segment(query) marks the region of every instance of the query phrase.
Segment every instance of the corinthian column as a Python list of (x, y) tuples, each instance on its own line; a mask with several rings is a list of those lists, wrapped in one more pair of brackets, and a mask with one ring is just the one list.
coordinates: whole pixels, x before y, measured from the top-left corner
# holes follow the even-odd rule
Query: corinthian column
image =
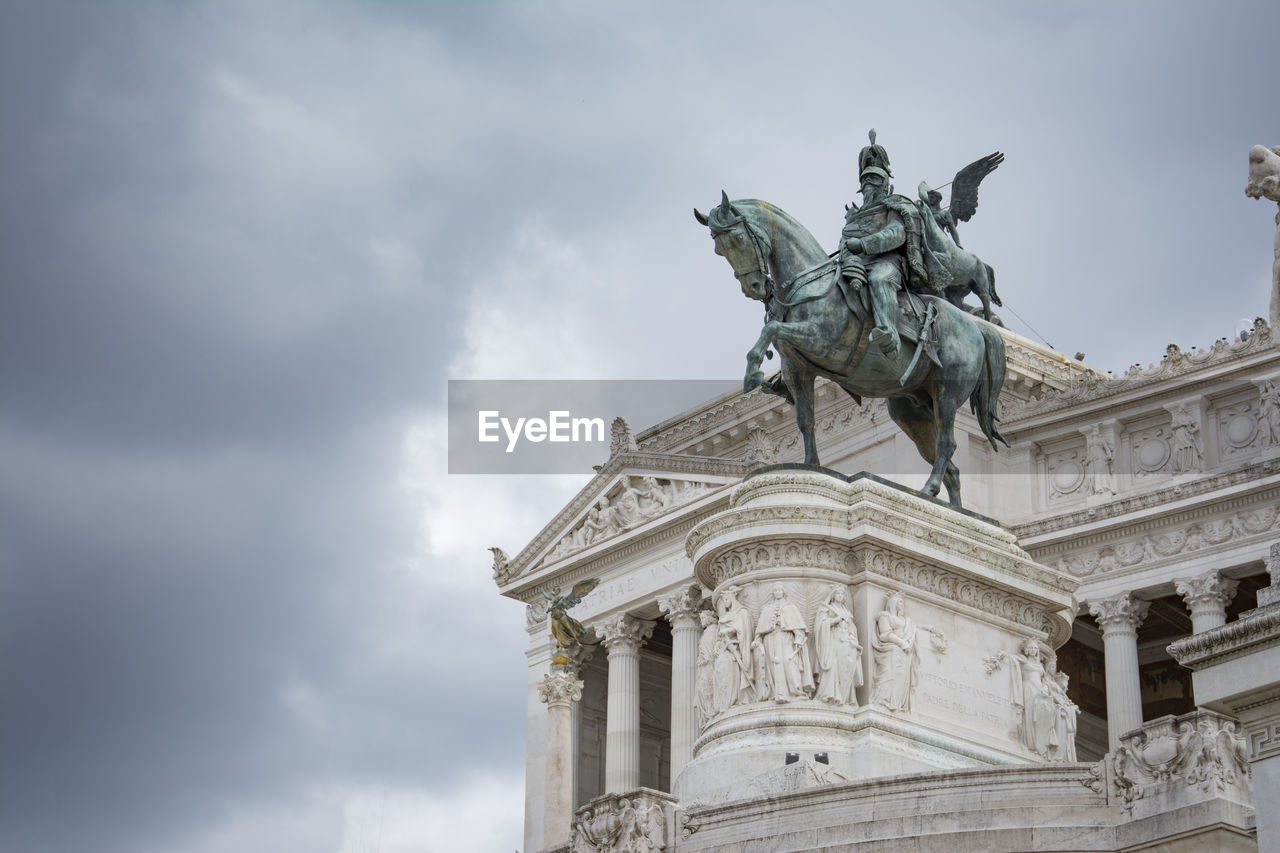
[(1136, 630), (1147, 614), (1150, 603), (1136, 599), (1128, 592), (1115, 597), (1089, 602), (1089, 610), (1101, 627), (1104, 644), (1109, 750), (1115, 750), (1119, 745), (1119, 739), (1122, 734), (1141, 726), (1143, 722), (1137, 648)]
[(1224, 578), (1215, 570), (1194, 578), (1176, 581), (1175, 585), (1177, 593), (1182, 596), (1190, 613), (1193, 633), (1200, 633), (1224, 625), (1226, 621), (1226, 608), (1234, 596), (1238, 586), (1238, 581)]
[(652, 633), (655, 623), (649, 620), (641, 620), (626, 614), (620, 614), (596, 625), (596, 633), (601, 636), (608, 651), (608, 685), (606, 733), (605, 780), (606, 793), (619, 793), (639, 787), (639, 649)]
[(696, 667), (699, 637), (701, 630), (697, 614), (702, 598), (701, 592), (697, 586), (693, 586), (658, 600), (659, 606), (672, 627), (673, 647), (671, 685), (671, 731), (670, 780), (672, 784), (693, 754), (693, 744), (697, 734), (696, 687)]
[(548, 707), (548, 733), (544, 803), (544, 846), (551, 847), (568, 841), (570, 836), (573, 808), (572, 706), (581, 699), (583, 682), (570, 672), (556, 670), (544, 676), (539, 686), (539, 697)]

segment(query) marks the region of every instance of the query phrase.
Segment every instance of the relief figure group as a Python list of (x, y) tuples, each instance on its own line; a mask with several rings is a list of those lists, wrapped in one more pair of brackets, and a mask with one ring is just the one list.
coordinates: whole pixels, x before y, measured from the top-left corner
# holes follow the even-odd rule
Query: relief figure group
[[(731, 707), (758, 702), (784, 703), (808, 699), (839, 706), (858, 707), (857, 689), (865, 684), (862, 648), (846, 588), (838, 586), (828, 592), (816, 609), (811, 633), (801, 608), (782, 583), (771, 584), (754, 621), (741, 598), (742, 588), (732, 585), (718, 592), (714, 608), (700, 611), (702, 629), (697, 660), (696, 703), (703, 726)], [(906, 616), (903, 596), (891, 592), (875, 619), (871, 644), (873, 668), (872, 703), (890, 712), (908, 712), (920, 672), (916, 625)], [(923, 629), (934, 636), (934, 651), (945, 651), (941, 633), (931, 628)]]

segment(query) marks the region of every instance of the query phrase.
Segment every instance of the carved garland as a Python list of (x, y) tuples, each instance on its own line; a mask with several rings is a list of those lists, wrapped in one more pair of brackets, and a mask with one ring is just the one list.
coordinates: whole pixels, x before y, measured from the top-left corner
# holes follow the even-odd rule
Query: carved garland
[(1226, 518), (1194, 523), (1178, 530), (1147, 535), (1135, 540), (1105, 546), (1085, 553), (1065, 555), (1050, 565), (1075, 577), (1085, 577), (1133, 568), (1145, 562), (1164, 559), (1241, 539), (1266, 533), (1280, 527), (1280, 507), (1271, 506), (1237, 513)]

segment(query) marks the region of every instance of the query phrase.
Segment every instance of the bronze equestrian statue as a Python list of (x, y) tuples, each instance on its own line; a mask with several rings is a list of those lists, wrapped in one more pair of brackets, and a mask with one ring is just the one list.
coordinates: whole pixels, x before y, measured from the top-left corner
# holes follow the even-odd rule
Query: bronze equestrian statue
[[(706, 215), (694, 210), (696, 219), (711, 230), (716, 252), (728, 260), (745, 296), (765, 303), (766, 323), (748, 356), (744, 392), (760, 386), (793, 402), (808, 464), (819, 465), (814, 429), (814, 385), (817, 375), (830, 379), (861, 403), (862, 396), (886, 398), (889, 414), (933, 467), (923, 491), (934, 497), (945, 484), (951, 505), (961, 507), (959, 474), (951, 459), (955, 450), (954, 421), (957, 408), (968, 400), (988, 441), (1008, 443), (996, 428), (998, 396), (1006, 373), (1005, 344), (997, 329), (949, 301), (972, 274), (972, 256), (946, 237), (927, 206), (893, 194), (887, 153), (874, 140), (858, 157), (864, 205), (850, 209), (835, 258), (830, 257), (808, 230), (785, 212), (767, 202), (750, 199), (730, 201), (727, 196)], [(783, 362), (780, 377), (768, 383), (759, 367), (773, 346)]]

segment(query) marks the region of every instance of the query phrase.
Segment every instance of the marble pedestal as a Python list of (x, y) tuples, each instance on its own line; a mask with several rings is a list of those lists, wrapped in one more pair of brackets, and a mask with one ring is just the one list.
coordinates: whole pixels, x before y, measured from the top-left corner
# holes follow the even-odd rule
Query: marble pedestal
[[(752, 778), (766, 779), (791, 761), (809, 764), (830, 781), (870, 779), (906, 773), (1071, 759), (1047, 726), (1056, 712), (1042, 687), (1052, 650), (1067, 640), (1076, 608), (1075, 581), (1032, 561), (1010, 534), (992, 522), (865, 474), (851, 478), (823, 469), (792, 465), (759, 469), (734, 490), (728, 509), (694, 527), (685, 543), (699, 581), (710, 588), (723, 625), (748, 627), (742, 646), (761, 637), (765, 613), (793, 605), (804, 626), (788, 635), (812, 677), (803, 690), (781, 697), (778, 690), (755, 691), (760, 679), (744, 685), (735, 703), (705, 719), (691, 760), (675, 782), (675, 793), (684, 803), (725, 801)], [(824, 689), (818, 621), (841, 589), (861, 647), (862, 683), (854, 701), (832, 701)], [(750, 669), (758, 674), (788, 644), (775, 638), (770, 650), (757, 641)], [(1038, 706), (1039, 737), (1029, 733), (1027, 706)]]

